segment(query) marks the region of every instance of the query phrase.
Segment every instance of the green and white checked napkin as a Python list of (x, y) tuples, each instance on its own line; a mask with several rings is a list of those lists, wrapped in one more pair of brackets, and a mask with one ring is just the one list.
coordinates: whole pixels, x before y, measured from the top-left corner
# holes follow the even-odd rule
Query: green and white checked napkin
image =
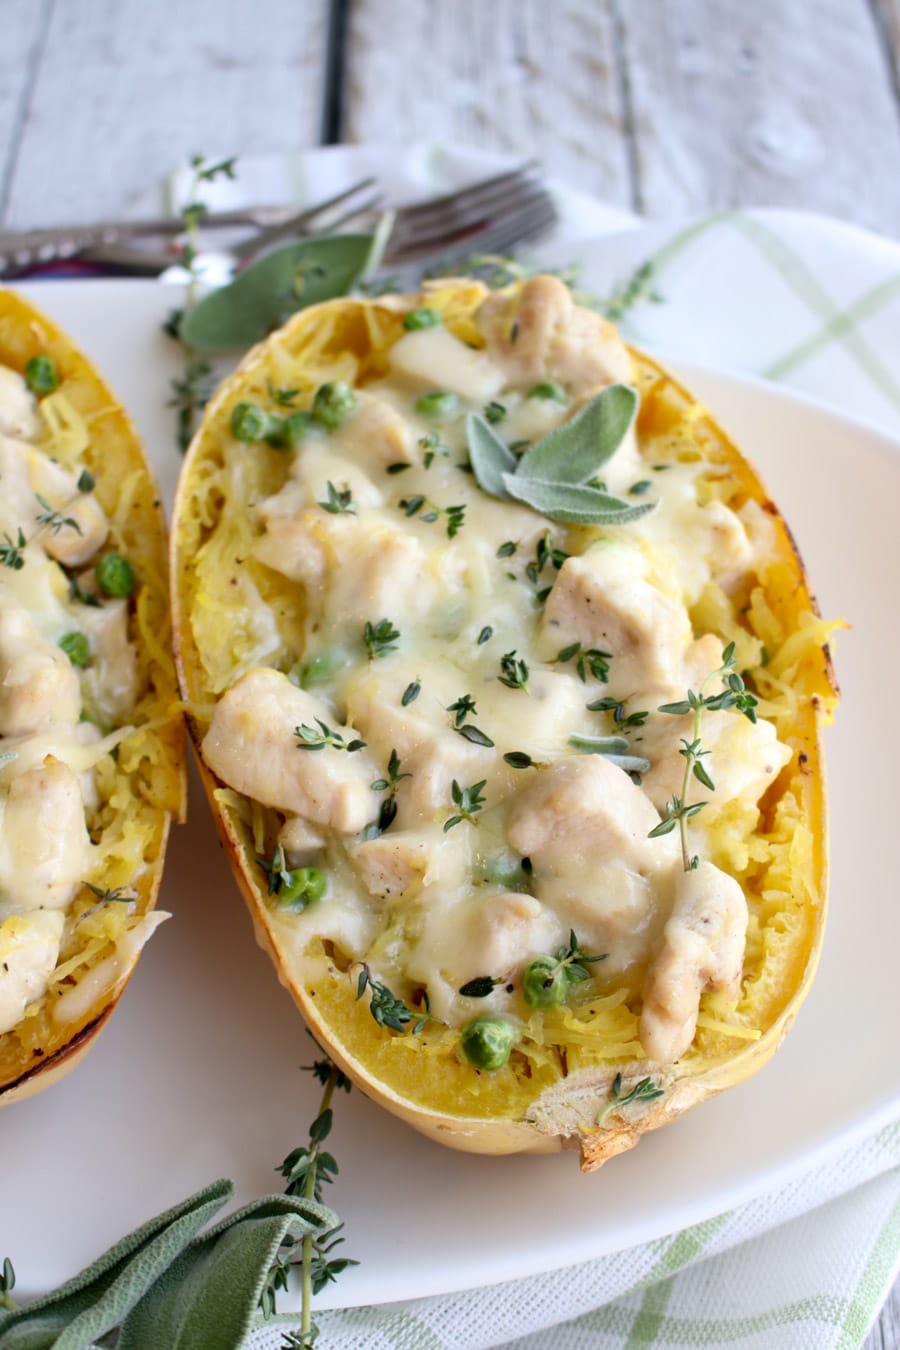
[[(775, 1192), (665, 1238), (548, 1274), (443, 1296), (318, 1313), (322, 1350), (633, 1350), (636, 1346), (732, 1347), (736, 1350), (851, 1350), (859, 1346), (900, 1269), (900, 1123), (894, 1123), (795, 1178)], [(540, 260), (561, 266), (580, 259), (584, 289), (622, 302), (621, 327), (630, 340), (688, 360), (776, 381), (818, 398), (900, 438), (900, 245), (840, 222), (804, 213), (769, 210), (725, 212), (675, 226), (644, 222), (560, 187), (561, 225), (556, 238), (540, 249)], [(326, 152), (326, 181), (316, 173), (318, 197), (365, 173), (390, 171), (399, 191), (449, 188), (495, 169), (498, 158), (419, 146), (389, 155), (377, 147), (338, 147)], [(302, 199), (311, 173), (312, 156), (289, 162), (260, 159), (261, 179)], [(258, 1328), (247, 1343), (254, 1350), (272, 1350), (295, 1320), (285, 1316)], [(243, 192), (254, 173), (253, 162), (243, 165)]]

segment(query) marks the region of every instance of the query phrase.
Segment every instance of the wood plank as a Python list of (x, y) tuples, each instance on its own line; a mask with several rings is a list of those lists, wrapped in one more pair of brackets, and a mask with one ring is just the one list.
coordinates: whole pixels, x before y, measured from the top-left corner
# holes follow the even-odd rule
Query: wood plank
[(0, 220), (2, 215), (17, 158), (33, 85), (34, 76), (40, 61), (54, 0), (6, 0), (3, 12), (3, 37), (0, 43)]
[(549, 174), (595, 192), (616, 205), (631, 205), (631, 187), (616, 50), (616, 28), (611, 0), (494, 0), (421, 0), (415, 4), (397, 4), (395, 0), (354, 0), (350, 10), (342, 132), (345, 140), (395, 144), (426, 140), (452, 146), (463, 144), (540, 158)]
[(328, 0), (289, 4), (282, 0), (255, 0), (252, 5), (223, 4), (220, 0), (94, 0), (54, 6), (8, 195), (7, 223), (14, 226), (96, 219), (160, 208), (162, 182), (175, 166), (195, 152), (214, 157), (318, 144), (321, 126)]
[(649, 214), (666, 217), (742, 204), (780, 205), (829, 213), (894, 234), (900, 233), (900, 131), (893, 85), (880, 36), (866, 0), (815, 0), (814, 4), (785, 5), (781, 0), (759, 0), (751, 5), (729, 5), (724, 23), (722, 0), (699, 0), (674, 6), (666, 0), (641, 0), (641, 5), (621, 5), (625, 55), (633, 115), (640, 204)]
[(869, 1335), (863, 1344), (862, 1350), (895, 1350), (900, 1344), (900, 1280), (894, 1286)]

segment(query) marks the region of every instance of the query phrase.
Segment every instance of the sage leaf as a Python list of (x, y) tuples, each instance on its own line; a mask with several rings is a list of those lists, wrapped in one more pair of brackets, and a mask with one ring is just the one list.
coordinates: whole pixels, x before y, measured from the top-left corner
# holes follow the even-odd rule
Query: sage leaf
[(655, 508), (656, 503), (634, 504), (590, 486), (529, 478), (518, 474), (503, 473), (502, 482), (508, 494), (551, 519), (566, 523), (611, 525), (631, 523)]
[(178, 336), (188, 347), (202, 352), (215, 353), (251, 346), (287, 320), (296, 310), (348, 293), (365, 275), (376, 240), (373, 236), (348, 234), (287, 244), (269, 253), (246, 268), (231, 283), (210, 293), (185, 312)]
[(504, 477), (515, 472), (517, 465), (517, 458), (484, 418), (474, 413), (469, 413), (466, 420), (466, 429), (469, 457), (476, 479), (483, 490), (492, 496), (504, 498), (509, 495), (504, 486)]
[(622, 443), (633, 422), (638, 403), (636, 391), (629, 385), (615, 384), (606, 388), (594, 397), (570, 419), (554, 429), (529, 448), (518, 462), (516, 472), (523, 477), (568, 484), (584, 484), (609, 460)]
[(228, 1350), (243, 1343), (250, 1329), (268, 1272), (281, 1244), (290, 1236), (294, 1241), (312, 1232), (325, 1233), (339, 1225), (335, 1212), (316, 1202), (281, 1194), (258, 1199), (193, 1240), (125, 1318), (116, 1350), (146, 1350), (151, 1346), (175, 1350)]
[(587, 736), (576, 734), (569, 736), (569, 745), (583, 753), (600, 754), (627, 772), (647, 773), (650, 769), (650, 762), (645, 758), (629, 754), (630, 745), (626, 737), (618, 736)]
[(118, 1242), (90, 1266), (55, 1290), (10, 1313), (0, 1324), (0, 1350), (83, 1350), (118, 1324), (184, 1250), (192, 1238), (233, 1193), (233, 1183), (221, 1179), (152, 1220)]

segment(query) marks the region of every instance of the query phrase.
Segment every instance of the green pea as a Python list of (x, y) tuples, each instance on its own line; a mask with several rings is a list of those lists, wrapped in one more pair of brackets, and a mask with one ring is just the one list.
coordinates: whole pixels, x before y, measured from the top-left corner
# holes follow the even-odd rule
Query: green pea
[(253, 443), (264, 439), (278, 428), (279, 421), (257, 404), (247, 401), (237, 403), (232, 412), (230, 422), (231, 432), (235, 439), (244, 443)]
[(438, 311), (428, 306), (411, 311), (405, 315), (403, 320), (404, 328), (409, 331), (423, 330), (439, 326), (442, 321)]
[(313, 403), (312, 415), (316, 421), (330, 430), (337, 429), (356, 409), (356, 397), (351, 386), (346, 381), (334, 381), (322, 385), (316, 392)]
[(460, 1044), (463, 1054), (474, 1067), (490, 1071), (498, 1070), (506, 1064), (517, 1037), (516, 1029), (512, 1023), (500, 1017), (483, 1016), (468, 1022), (461, 1030)]
[(277, 421), (277, 425), (264, 437), (268, 444), (276, 448), (294, 449), (316, 425), (315, 419), (311, 413), (304, 411), (297, 411)]
[(568, 403), (568, 395), (561, 385), (554, 381), (546, 381), (538, 384), (529, 391), (527, 397), (548, 400), (553, 400), (563, 404)]
[(457, 395), (448, 391), (432, 391), (418, 398), (415, 406), (417, 411), (430, 419), (440, 421), (451, 417), (458, 410), (459, 400)]
[(31, 391), (39, 398), (50, 394), (58, 387), (60, 380), (56, 364), (54, 359), (42, 353), (30, 359), (26, 365), (24, 374), (26, 383)]
[(91, 655), (87, 637), (81, 631), (73, 630), (62, 637), (59, 641), (58, 646), (68, 657), (72, 665), (81, 668), (86, 667), (89, 663)]
[(283, 881), (278, 894), (278, 903), (280, 908), (300, 913), (310, 904), (322, 899), (327, 887), (327, 876), (322, 870), (313, 867), (296, 869), (287, 873), (288, 881)]
[(108, 553), (95, 566), (95, 577), (100, 588), (109, 597), (125, 597), (132, 594), (135, 584), (135, 574), (132, 565), (128, 560), (117, 553)]
[(538, 956), (528, 963), (523, 974), (523, 991), (526, 1002), (535, 1009), (547, 1009), (555, 1007), (564, 1002), (569, 990), (570, 983), (564, 967), (550, 956)]

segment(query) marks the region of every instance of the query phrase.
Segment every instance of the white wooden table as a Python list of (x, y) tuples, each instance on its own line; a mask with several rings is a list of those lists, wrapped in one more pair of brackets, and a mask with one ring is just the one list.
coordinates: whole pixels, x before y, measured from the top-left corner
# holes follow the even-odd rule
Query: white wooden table
[[(541, 159), (548, 171), (614, 204), (662, 218), (739, 205), (776, 205), (822, 211), (900, 238), (900, 0), (535, 0), (0, 0), (0, 223), (14, 228), (131, 215), (159, 206), (161, 183), (174, 165), (196, 151), (212, 156), (284, 150), (341, 140), (383, 142), (424, 139), (496, 148)], [(866, 1350), (894, 1350), (900, 1343), (900, 1286), (866, 1342)]]

